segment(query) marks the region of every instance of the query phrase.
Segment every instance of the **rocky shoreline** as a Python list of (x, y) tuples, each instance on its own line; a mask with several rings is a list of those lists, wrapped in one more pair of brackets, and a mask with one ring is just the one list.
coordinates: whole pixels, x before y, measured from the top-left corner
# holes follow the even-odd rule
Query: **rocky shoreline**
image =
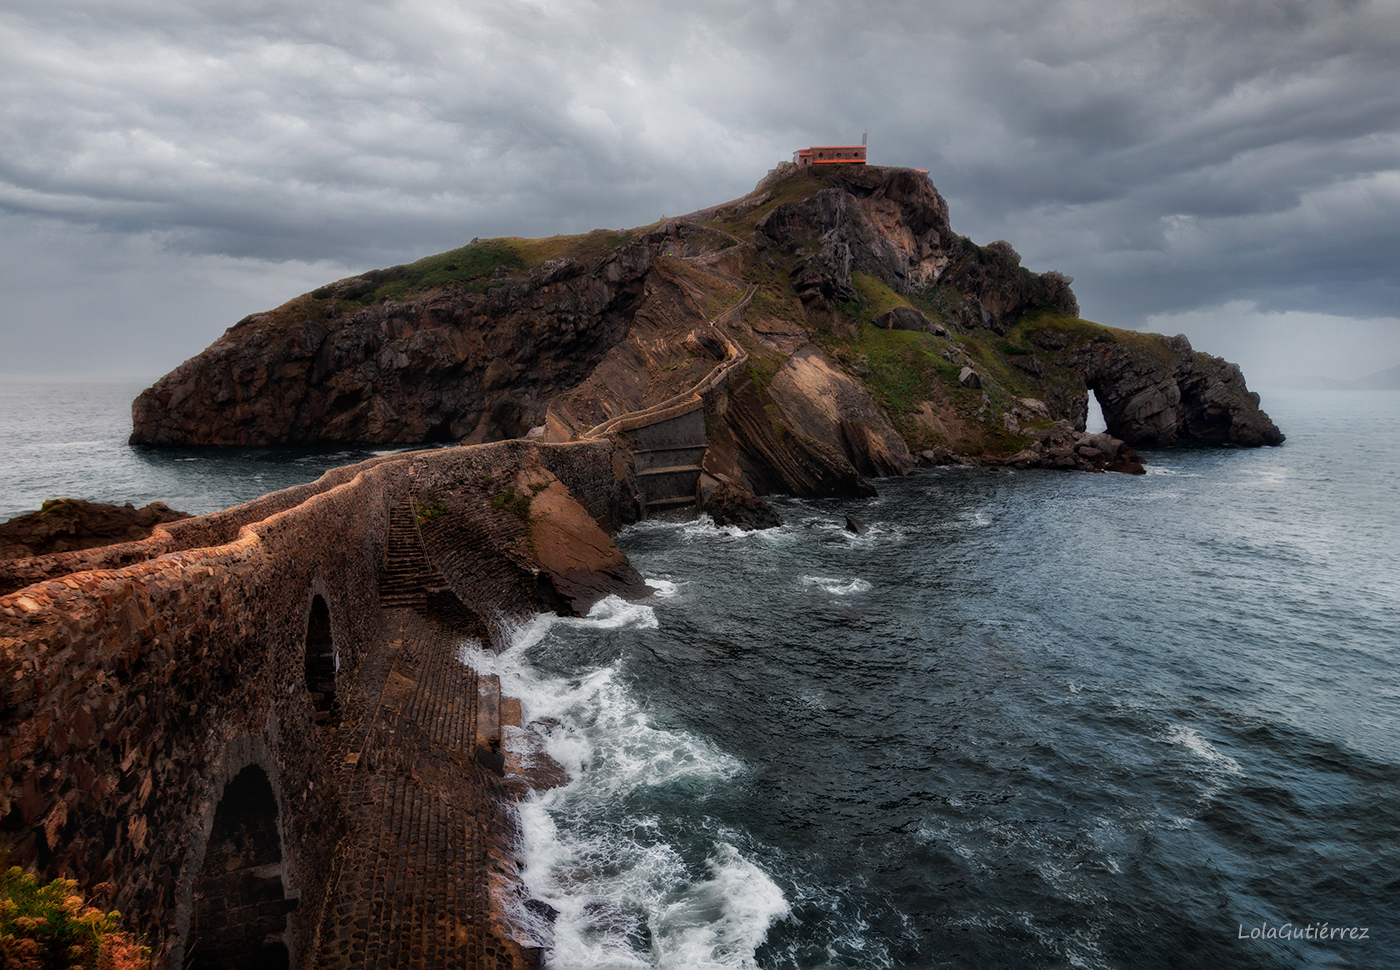
[(130, 504), (119, 506), (67, 498), (59, 498), (44, 502), (40, 510), (15, 517), (0, 524), (0, 560), (30, 557), (85, 549), (146, 538), (157, 525), (189, 518), (190, 514), (169, 509), (163, 502), (153, 502), (139, 509)]

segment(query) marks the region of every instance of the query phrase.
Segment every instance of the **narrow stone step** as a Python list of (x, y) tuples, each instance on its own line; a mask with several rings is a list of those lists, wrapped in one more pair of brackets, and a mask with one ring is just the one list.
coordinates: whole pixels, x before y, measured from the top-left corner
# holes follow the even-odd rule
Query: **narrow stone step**
[(692, 497), (679, 497), (675, 498), (666, 498), (650, 500), (645, 503), (647, 510), (655, 509), (684, 507), (696, 505), (696, 500)]
[(682, 465), (652, 468), (638, 472), (638, 476), (643, 478), (648, 477), (691, 472), (698, 473), (702, 471), (702, 466), (697, 464), (690, 465)]
[(427, 588), (443, 586), (442, 578), (428, 561), (423, 550), (411, 507), (403, 504), (390, 511), (389, 540), (385, 563), (379, 577), (379, 590), (381, 606), (393, 609), (408, 609), (421, 612), (427, 608)]

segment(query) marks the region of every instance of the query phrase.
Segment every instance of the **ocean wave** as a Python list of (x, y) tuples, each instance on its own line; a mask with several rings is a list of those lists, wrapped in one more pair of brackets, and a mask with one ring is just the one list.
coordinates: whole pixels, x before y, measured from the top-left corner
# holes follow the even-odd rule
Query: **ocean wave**
[(1199, 731), (1182, 724), (1173, 724), (1162, 740), (1183, 747), (1194, 754), (1212, 768), (1229, 775), (1239, 775), (1243, 773), (1240, 765), (1236, 760), (1224, 754), (1207, 741)]
[(1201, 477), (1200, 473), (1192, 472), (1185, 472), (1178, 469), (1160, 464), (1155, 463), (1144, 463), (1145, 473), (1149, 476), (1172, 476), (1186, 478), (1197, 478)]
[(549, 613), (535, 614), (521, 619), (498, 614), (491, 624), (495, 632), (496, 646), (502, 654), (527, 652), (557, 628), (570, 628), (586, 630), (656, 629), (659, 625), (654, 608), (644, 602), (631, 602), (615, 595), (610, 595), (594, 604), (585, 617), (563, 617)]
[(698, 801), (743, 770), (744, 763), (690, 732), (657, 725), (619, 670), (620, 662), (562, 676), (544, 673), (532, 660), (554, 640), (582, 630), (656, 626), (652, 609), (614, 599), (601, 602), (586, 618), (535, 617), (510, 625), (509, 646), (497, 655), (476, 641), (463, 641), (461, 658), (479, 671), (499, 675), (503, 692), (520, 698), (525, 729), (507, 732), (506, 744), (523, 755), (547, 754), (566, 768), (570, 780), (562, 787), (534, 794), (520, 803), (522, 878), (530, 897), (546, 904), (556, 913), (551, 922), (526, 907), (516, 914), (528, 933), (551, 951), (550, 965), (574, 968), (682, 967), (687, 968), (750, 968), (771, 924), (788, 913), (788, 905), (774, 879), (722, 838), (714, 838), (704, 863), (687, 863), (655, 818), (632, 806), (646, 804), (649, 791)]
[(1194, 763), (1187, 770), (1199, 786), (1196, 803), (1186, 816), (1174, 815), (1168, 817), (1167, 828), (1178, 830), (1188, 828), (1193, 824), (1194, 817), (1208, 808), (1213, 799), (1244, 773), (1239, 763), (1216, 748), (1197, 730), (1181, 724), (1173, 724), (1159, 740), (1182, 748), (1193, 756)]
[(734, 525), (718, 526), (709, 515), (705, 514), (684, 524), (681, 532), (685, 541), (716, 540), (738, 540), (776, 544), (789, 544), (797, 539), (790, 526), (786, 525), (763, 529), (746, 530)]
[(862, 521), (865, 531), (862, 535), (847, 529), (844, 520), (820, 515), (811, 515), (803, 518), (797, 523), (804, 529), (818, 532), (829, 546), (854, 552), (865, 552), (877, 547), (884, 548), (904, 544), (909, 534), (905, 529), (878, 520)]
[(843, 596), (866, 592), (873, 588), (869, 581), (859, 578), (845, 579), (807, 575), (803, 575), (800, 580), (803, 587), (816, 587), (830, 594)]
[(680, 584), (669, 580), (658, 578), (645, 578), (646, 585), (652, 588), (654, 597), (666, 599), (673, 598), (679, 595)]
[(711, 878), (687, 885), (654, 912), (651, 927), (661, 967), (692, 968), (744, 968), (756, 966), (753, 954), (766, 938), (770, 925), (790, 914), (790, 907), (781, 889), (763, 870), (740, 854), (731, 844), (720, 842), (707, 862)]

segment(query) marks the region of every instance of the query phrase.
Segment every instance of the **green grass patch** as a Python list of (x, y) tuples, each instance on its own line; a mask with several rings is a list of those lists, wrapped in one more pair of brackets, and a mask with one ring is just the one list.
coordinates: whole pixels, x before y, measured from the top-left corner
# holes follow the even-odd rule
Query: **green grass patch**
[(750, 353), (747, 369), (748, 374), (753, 383), (759, 388), (766, 389), (771, 385), (772, 381), (785, 362), (785, 358), (779, 355), (770, 354), (764, 355)]
[[(744, 239), (755, 230), (758, 222), (774, 209), (785, 203), (801, 201), (814, 195), (826, 188), (826, 183), (821, 180), (805, 176), (795, 176), (770, 189), (772, 195), (768, 201), (736, 217), (725, 219), (706, 220), (701, 224), (728, 232)], [(735, 201), (742, 202), (747, 196)]]
[(491, 501), (492, 507), (497, 510), (509, 512), (524, 522), (530, 521), (530, 507), (535, 496), (549, 487), (551, 481), (546, 480), (533, 483), (527, 490), (518, 491), (513, 484), (508, 484), (498, 491)]
[(325, 285), (298, 299), (316, 301), (308, 310), (322, 309), (325, 302), (338, 296), (350, 304), (362, 306), (387, 300), (404, 300), (428, 291), (452, 286), (482, 293), (494, 284), (496, 271), (504, 268), (510, 276), (521, 274), (552, 258), (586, 259), (605, 255), (633, 240), (634, 233), (621, 230), (596, 230), (587, 234), (527, 239), (512, 237), (478, 240), (468, 245), (406, 264), (367, 272), (345, 286)]
[(521, 520), (528, 522), (531, 502), (533, 495), (529, 494), (517, 493), (513, 484), (509, 484), (499, 491), (492, 499), (491, 504), (494, 509), (511, 513)]
[(935, 387), (956, 384), (958, 368), (940, 356), (940, 346), (936, 338), (926, 334), (894, 330), (886, 331), (863, 322), (859, 329), (859, 339), (846, 345), (847, 353), (854, 355), (854, 360), (868, 368), (870, 373), (863, 381), (878, 403), (891, 412), (917, 411), (924, 401), (936, 397)]
[(852, 276), (852, 285), (860, 296), (858, 314), (852, 314), (862, 324), (869, 323), (879, 316), (895, 308), (911, 306), (910, 300), (899, 294), (877, 277), (861, 272), (854, 272)]
[(763, 405), (770, 429), (775, 437), (780, 442), (785, 440), (789, 433), (787, 423), (779, 407), (771, 401)]
[(532, 239), (511, 239), (524, 258), (524, 267), (528, 269), (554, 258), (588, 259), (603, 256), (634, 241), (636, 235), (635, 231), (598, 229), (581, 235), (565, 235)]
[(778, 319), (801, 326), (806, 326), (807, 322), (799, 300), (793, 292), (774, 291), (768, 288), (761, 288), (755, 294), (746, 314), (754, 314)]
[(439, 516), (446, 514), (447, 510), (440, 500), (432, 499), (419, 503), (415, 502), (413, 506), (418, 525), (422, 527), (427, 525)]
[[(528, 252), (522, 241), (507, 239), (491, 239), (481, 241), (407, 264), (368, 272), (340, 292), (340, 296), (363, 305), (388, 300), (402, 300), (418, 292), (447, 286), (485, 282), (498, 268), (517, 271), (526, 271)], [(310, 293), (313, 298), (322, 299), (334, 294), (332, 287), (323, 287)]]
[(1044, 311), (1033, 311), (1028, 313), (1013, 326), (1007, 337), (1008, 342), (1020, 345), (1032, 345), (1037, 342), (1032, 338), (1038, 333), (1053, 331), (1064, 335), (1067, 346), (1080, 346), (1090, 343), (1119, 343), (1142, 346), (1156, 342), (1155, 335), (1145, 334), (1109, 327), (1078, 318), (1067, 317)]

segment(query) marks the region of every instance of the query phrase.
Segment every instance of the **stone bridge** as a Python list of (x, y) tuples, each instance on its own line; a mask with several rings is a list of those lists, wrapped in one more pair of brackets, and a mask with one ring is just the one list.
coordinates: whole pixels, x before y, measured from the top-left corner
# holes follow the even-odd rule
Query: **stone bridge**
[(582, 610), (608, 591), (645, 592), (604, 531), (641, 514), (634, 465), (613, 439), (565, 444), (513, 442), (394, 455), (331, 472), (318, 481), (215, 514), (164, 525), (140, 542), (0, 564), (0, 649), (4, 660), (0, 718), (0, 843), (12, 863), (75, 879), (97, 907), (118, 909), (170, 967), (525, 967), (538, 963), (538, 941), (523, 935), (512, 915), (523, 905), (511, 855), (514, 823), (508, 800), (537, 781), (513, 771), (500, 734), (520, 709), (459, 660), (467, 639), (499, 645), (504, 621), (543, 609)]

